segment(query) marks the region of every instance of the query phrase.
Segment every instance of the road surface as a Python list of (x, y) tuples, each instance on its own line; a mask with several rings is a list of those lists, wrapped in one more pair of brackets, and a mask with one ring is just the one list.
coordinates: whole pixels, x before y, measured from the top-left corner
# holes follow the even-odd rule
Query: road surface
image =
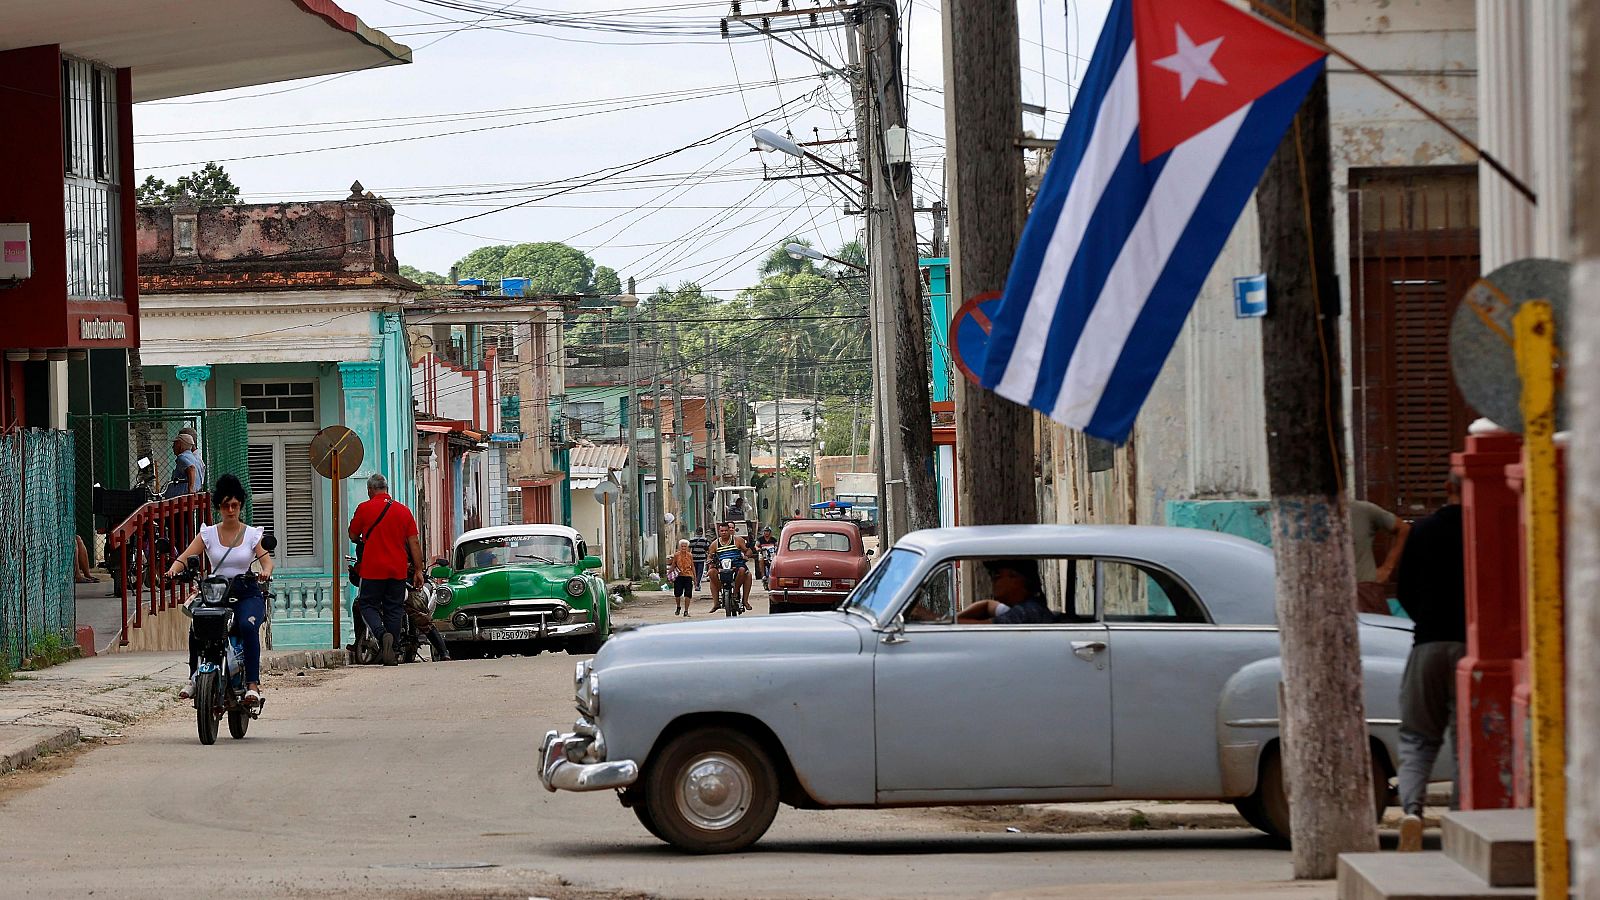
[[(270, 679), (267, 710), (245, 740), (199, 745), (190, 708), (174, 701), (171, 710), (137, 725), (120, 742), (81, 753), (68, 765), (0, 781), (0, 893), (6, 896), (253, 897), (907, 897), (1204, 895), (1196, 881), (1228, 883), (1217, 896), (1252, 893), (1291, 876), (1289, 855), (1251, 831), (1145, 832), (1102, 835), (1013, 834), (1000, 823), (974, 822), (934, 810), (809, 812), (783, 808), (767, 837), (748, 853), (721, 857), (682, 856), (649, 836), (611, 794), (547, 794), (536, 780), (536, 747), (546, 728), (571, 725), (573, 656), (548, 654), (537, 657), (356, 669)], [(671, 623), (671, 600), (636, 603), (619, 621)], [(1278, 887), (1294, 896), (1332, 896), (1325, 884), (1312, 893)]]

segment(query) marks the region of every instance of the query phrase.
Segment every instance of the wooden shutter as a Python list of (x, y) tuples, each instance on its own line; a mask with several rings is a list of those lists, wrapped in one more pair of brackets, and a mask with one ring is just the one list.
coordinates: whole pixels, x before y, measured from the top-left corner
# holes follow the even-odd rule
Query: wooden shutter
[(315, 557), (317, 553), (315, 488), (317, 476), (311, 467), (309, 454), (310, 448), (309, 442), (295, 442), (287, 439), (283, 444), (284, 480), (283, 518), (285, 534), (279, 538), (284, 542), (286, 557), (303, 558)]
[(252, 494), (253, 514), (253, 525), (263, 528), (266, 533), (282, 539), (277, 522), (276, 505), (278, 477), (275, 462), (277, 447), (275, 442), (248, 444), (247, 463)]

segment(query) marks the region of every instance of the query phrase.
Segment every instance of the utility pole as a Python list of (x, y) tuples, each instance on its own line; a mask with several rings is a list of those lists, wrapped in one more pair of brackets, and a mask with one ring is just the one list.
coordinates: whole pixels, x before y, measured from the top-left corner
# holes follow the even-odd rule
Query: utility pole
[[(1282, 667), (1281, 705), (1283, 778), (1293, 788), (1289, 798), (1295, 878), (1322, 879), (1335, 877), (1339, 853), (1376, 851), (1370, 756), (1363, 704), (1358, 623), (1349, 606), (1356, 587), (1344, 473), (1339, 351), (1339, 289), (1334, 267), (1327, 83), (1325, 74), (1317, 80), (1269, 166), (1257, 192), (1263, 268), (1267, 278), (1270, 308), (1262, 324), (1265, 408)], [(1267, 0), (1317, 35), (1324, 34), (1325, 0)]]
[[(640, 573), (640, 503), (638, 494), (642, 480), (639, 475), (637, 431), (640, 413), (637, 385), (638, 385), (636, 306), (628, 308), (627, 340), (628, 344), (628, 396), (627, 400), (628, 426), (627, 440), (628, 454), (626, 473), (628, 481), (623, 495), (625, 513), (627, 518), (626, 576), (632, 579)], [(630, 277), (627, 286), (629, 296), (636, 299), (634, 278)]]
[(656, 339), (653, 343), (652, 383), (653, 391), (652, 428), (654, 452), (656, 512), (655, 520), (656, 532), (657, 566), (659, 571), (664, 573), (667, 560), (667, 523), (665, 518), (667, 509), (666, 471), (663, 460), (663, 445), (662, 434), (665, 417), (663, 413), (663, 395), (660, 342)]
[(689, 471), (682, 466), (685, 455), (685, 435), (682, 386), (683, 374), (677, 326), (675, 321), (669, 325), (673, 365), (673, 468), (678, 475), (674, 481), (677, 517), (684, 534), (688, 534), (689, 520), (685, 517), (689, 507)]
[[(950, 244), (949, 286), (952, 312), (968, 297), (1003, 289), (1025, 217), (1023, 158), (1016, 144), (1021, 128), (1020, 83), (1020, 45), (1016, 4), (1007, 0), (966, 0), (942, 5)], [(957, 378), (955, 396), (957, 419), (957, 479), (960, 486), (959, 517), (962, 524), (1018, 524), (1038, 521), (1035, 486), (1034, 415), (1029, 409)]]
[(854, 472), (858, 471), (857, 450), (857, 429), (859, 417), (860, 406), (859, 402), (852, 401), (852, 419), (850, 437), (851, 471)]
[(889, 382), (883, 395), (885, 482), (890, 542), (910, 530), (937, 526), (938, 509), (932, 467), (933, 456), (927, 332), (924, 323), (920, 260), (915, 231), (915, 208), (905, 104), (898, 7), (894, 0), (863, 0), (861, 35), (867, 98), (872, 125), (866, 140), (871, 161), (872, 211), (878, 223), (874, 272), (884, 331), (879, 364)]
[[(1592, 215), (1573, 215), (1572, 252), (1575, 261), (1572, 280), (1567, 385), (1570, 406), (1572, 442), (1566, 457), (1568, 465), (1566, 630), (1569, 758), (1568, 777), (1570, 836), (1573, 854), (1573, 896), (1600, 897), (1600, 673), (1591, 665), (1569, 663), (1586, 659), (1600, 634), (1600, 503), (1600, 391), (1600, 241), (1600, 224)], [(1593, 209), (1600, 200), (1600, 120), (1595, 117), (1600, 99), (1600, 0), (1572, 0), (1569, 21), (1577, 33), (1573, 35), (1571, 127), (1573, 168), (1571, 210)]]
[(813, 373), (813, 403), (811, 421), (812, 429), (810, 463), (810, 484), (808, 505), (820, 502), (819, 430), (820, 418), (820, 393), (818, 387), (818, 375), (814, 368)]
[(785, 505), (789, 502), (784, 491), (783, 422), (783, 399), (781, 395), (784, 391), (775, 388), (774, 410), (775, 460), (775, 482), (774, 501), (778, 506), (773, 515), (773, 524), (781, 523)]
[(722, 419), (718, 373), (716, 369), (716, 339), (714, 333), (707, 333), (707, 370), (708, 394), (706, 451), (709, 487), (707, 500), (714, 501), (716, 488), (720, 483), (720, 470), (725, 452), (725, 441)]

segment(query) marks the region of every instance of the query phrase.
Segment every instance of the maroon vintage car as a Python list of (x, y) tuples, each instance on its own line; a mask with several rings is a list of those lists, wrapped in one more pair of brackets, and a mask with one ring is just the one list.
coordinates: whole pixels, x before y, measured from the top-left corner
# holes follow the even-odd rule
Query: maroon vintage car
[(793, 520), (784, 525), (770, 575), (770, 612), (775, 613), (828, 609), (837, 605), (868, 572), (868, 561), (859, 527), (849, 520)]

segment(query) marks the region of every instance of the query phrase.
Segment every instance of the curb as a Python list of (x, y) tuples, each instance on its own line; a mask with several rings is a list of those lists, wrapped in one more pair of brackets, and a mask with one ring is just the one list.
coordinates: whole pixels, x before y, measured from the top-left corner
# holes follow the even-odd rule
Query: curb
[(27, 766), (43, 754), (68, 748), (78, 743), (80, 739), (79, 729), (71, 726), (52, 727), (40, 726), (22, 726), (40, 733), (6, 741), (0, 741), (0, 773), (8, 773)]
[(348, 651), (342, 648), (335, 650), (311, 650), (276, 653), (271, 656), (264, 656), (261, 662), (262, 671), (266, 673), (285, 674), (308, 669), (329, 669), (345, 667), (349, 665)]

